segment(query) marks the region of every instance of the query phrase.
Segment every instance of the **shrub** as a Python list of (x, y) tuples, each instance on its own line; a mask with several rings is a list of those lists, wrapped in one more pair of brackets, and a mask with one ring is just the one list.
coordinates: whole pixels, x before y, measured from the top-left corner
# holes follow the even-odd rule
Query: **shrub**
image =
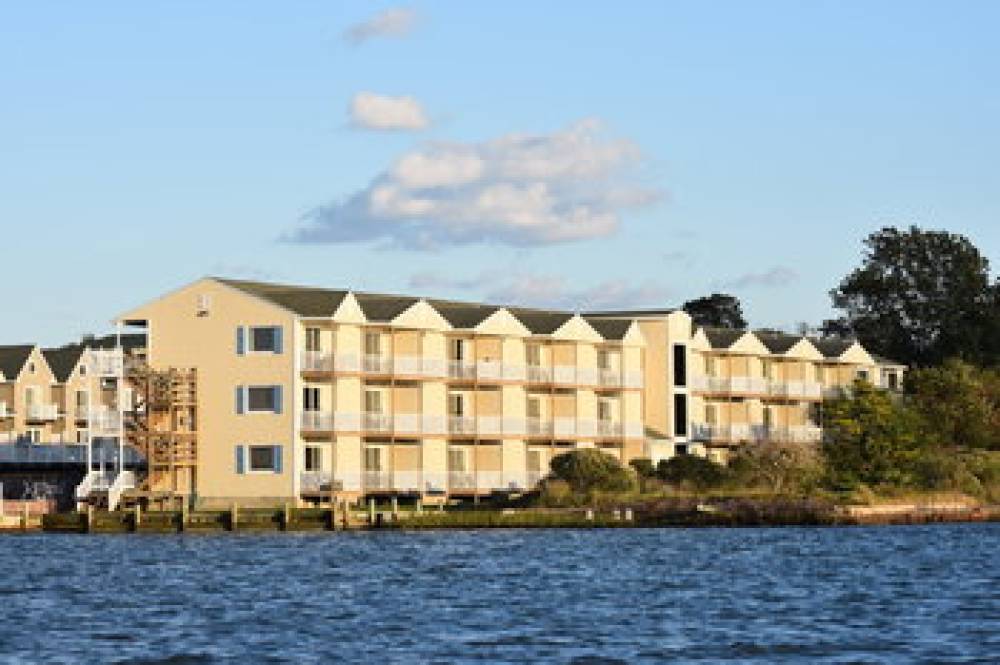
[(729, 474), (726, 468), (706, 458), (694, 455), (678, 455), (666, 460), (661, 460), (657, 467), (656, 472), (657, 477), (668, 483), (678, 486), (689, 485), (697, 489), (706, 489), (718, 486), (727, 480)]
[(655, 477), (657, 471), (649, 458), (635, 458), (628, 463), (641, 479)]
[(635, 475), (632, 471), (624, 467), (614, 458), (598, 449), (588, 448), (574, 450), (557, 456), (551, 460), (551, 477), (556, 480), (563, 480), (576, 493), (587, 493), (593, 490), (609, 492), (622, 492), (634, 490), (636, 483)]

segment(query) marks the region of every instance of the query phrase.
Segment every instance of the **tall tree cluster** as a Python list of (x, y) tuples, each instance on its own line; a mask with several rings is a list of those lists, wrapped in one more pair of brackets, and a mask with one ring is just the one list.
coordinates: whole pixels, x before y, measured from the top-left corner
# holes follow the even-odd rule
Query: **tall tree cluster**
[(921, 366), (936, 365), (951, 357), (957, 357), (979, 365), (996, 366), (1000, 361), (1000, 280), (992, 279), (988, 261), (967, 237), (942, 231), (929, 231), (912, 226), (907, 229), (888, 227), (871, 234), (864, 242), (866, 249), (861, 266), (845, 277), (831, 293), (834, 306), (842, 311), (842, 317), (824, 323), (824, 333), (857, 336), (867, 349), (907, 364)]

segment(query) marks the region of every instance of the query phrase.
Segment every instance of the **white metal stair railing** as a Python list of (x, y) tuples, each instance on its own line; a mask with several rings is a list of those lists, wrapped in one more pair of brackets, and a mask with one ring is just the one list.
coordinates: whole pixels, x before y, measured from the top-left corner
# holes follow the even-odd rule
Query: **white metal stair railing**
[(131, 471), (121, 471), (116, 477), (114, 481), (108, 489), (108, 510), (113, 511), (116, 509), (124, 492), (135, 487), (135, 474)]
[(100, 482), (104, 475), (103, 471), (98, 471), (90, 470), (84, 477), (81, 482), (76, 486), (75, 495), (78, 500), (82, 501), (87, 499), (95, 488)]

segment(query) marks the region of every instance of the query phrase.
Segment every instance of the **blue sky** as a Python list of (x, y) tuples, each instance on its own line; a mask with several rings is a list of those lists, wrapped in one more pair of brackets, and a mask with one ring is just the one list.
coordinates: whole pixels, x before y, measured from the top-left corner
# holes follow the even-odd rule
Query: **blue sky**
[(564, 306), (671, 305), (721, 288), (740, 296), (753, 325), (784, 326), (829, 316), (828, 290), (859, 261), (862, 237), (884, 224), (916, 224), (968, 234), (995, 264), (1000, 261), (1000, 40), (1000, 2), (910, 2), (388, 3), (274, 2), (8, 3), (0, 7), (0, 213), (7, 282), (1, 341), (55, 343), (104, 328), (112, 315), (206, 274), (465, 298), (509, 299)]

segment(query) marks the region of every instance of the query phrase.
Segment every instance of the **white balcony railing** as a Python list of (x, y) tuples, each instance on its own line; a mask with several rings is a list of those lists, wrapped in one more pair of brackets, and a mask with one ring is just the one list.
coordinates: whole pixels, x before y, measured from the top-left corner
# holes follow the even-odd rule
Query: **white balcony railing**
[(473, 379), (476, 375), (476, 365), (464, 361), (452, 360), (448, 362), (448, 377), (455, 379)]
[(362, 414), (362, 427), (366, 432), (387, 433), (392, 432), (393, 420), (392, 415), (378, 412), (367, 412)]
[(409, 434), (412, 435), (421, 434), (423, 431), (422, 422), (422, 418), (420, 414), (404, 413), (406, 414), (394, 414), (392, 417), (392, 423), (393, 431), (397, 434), (405, 435)]
[(13, 417), (13, 412), (9, 410), (8, 406), (6, 402), (0, 402), (0, 419), (9, 418)]
[(552, 420), (537, 418), (528, 418), (526, 421), (526, 430), (528, 435), (533, 436), (552, 436), (554, 424)]
[(302, 353), (301, 364), (302, 371), (314, 371), (329, 372), (334, 370), (335, 366), (335, 359), (333, 354), (321, 351), (313, 351), (307, 350)]
[(120, 415), (117, 411), (107, 407), (98, 407), (89, 410), (87, 418), (90, 433), (97, 436), (115, 433), (121, 431), (121, 419)]
[(536, 365), (526, 365), (526, 380), (530, 383), (552, 383), (553, 374), (552, 369), (548, 367)]
[(621, 387), (623, 384), (623, 376), (621, 372), (611, 369), (598, 369), (598, 383), (603, 387)]
[(602, 420), (597, 420), (597, 435), (603, 437), (620, 437), (623, 433), (622, 423), (610, 420)]
[(124, 358), (122, 349), (118, 348), (112, 349), (91, 349), (89, 352), (89, 363), (91, 372), (100, 377), (119, 377), (123, 375), (124, 371)]
[(385, 355), (367, 354), (363, 356), (362, 369), (363, 372), (371, 374), (392, 374), (392, 358)]
[(453, 415), (448, 417), (448, 431), (450, 434), (473, 435), (476, 433), (476, 419), (472, 417), (457, 415)]
[(26, 410), (26, 418), (30, 421), (47, 421), (56, 420), (59, 415), (58, 406), (54, 404), (28, 404)]

